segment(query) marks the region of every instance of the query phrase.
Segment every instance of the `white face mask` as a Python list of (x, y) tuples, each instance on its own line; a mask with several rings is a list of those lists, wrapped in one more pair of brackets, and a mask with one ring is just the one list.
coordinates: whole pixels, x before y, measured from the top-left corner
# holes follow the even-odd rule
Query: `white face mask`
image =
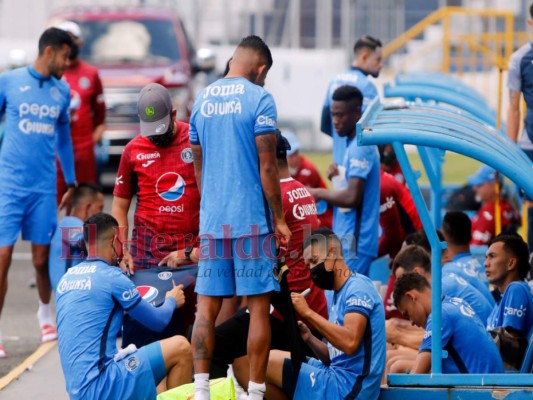
[(291, 176), (296, 176), (298, 172), (298, 170), (294, 168), (290, 168), (289, 166), (289, 172)]

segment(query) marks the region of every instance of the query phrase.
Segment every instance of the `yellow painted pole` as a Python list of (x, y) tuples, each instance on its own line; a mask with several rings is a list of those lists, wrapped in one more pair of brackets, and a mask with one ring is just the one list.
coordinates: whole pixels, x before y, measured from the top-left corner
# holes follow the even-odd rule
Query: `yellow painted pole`
[(444, 9), (442, 19), (443, 17), (443, 52), (442, 71), (445, 75), (450, 72), (450, 14), (448, 9)]
[[(496, 170), (496, 190), (495, 213), (495, 235), (500, 234), (502, 229), (501, 218), (501, 212), (500, 187), (500, 183), (499, 174)], [(502, 97), (503, 75), (503, 69), (501, 65), (498, 65), (498, 92), (497, 115), (497, 129), (500, 130), (501, 128), (501, 115)], [(502, 64), (500, 63), (501, 57), (497, 57), (498, 64)]]

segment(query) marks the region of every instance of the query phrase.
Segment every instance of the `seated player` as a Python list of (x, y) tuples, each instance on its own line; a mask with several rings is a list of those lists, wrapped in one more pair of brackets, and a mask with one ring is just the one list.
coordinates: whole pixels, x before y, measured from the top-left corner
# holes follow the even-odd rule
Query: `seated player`
[[(491, 337), (486, 331), (483, 324), (469, 305), (461, 299), (445, 297), (442, 302), (442, 319), (441, 323), (442, 341), (442, 348), (447, 351), (447, 357), (443, 357), (442, 364), (442, 373), (503, 373), (503, 363), (497, 348)], [(427, 280), (421, 274), (410, 272), (402, 275), (396, 282), (393, 295), (396, 306), (400, 312), (417, 326), (425, 328), (424, 338), (410, 373), (431, 373), (432, 329), (432, 322), (431, 313), (432, 309), (431, 294), (431, 288)]]
[[(521, 237), (514, 235), (498, 235), (493, 240), (486, 254), (485, 267), (488, 280), (501, 294), (501, 299), (494, 307), (487, 321), (487, 329), (492, 331), (502, 328), (523, 347), (527, 344), (527, 339), (533, 328), (533, 296), (529, 286), (524, 280), (530, 268), (528, 247)], [(513, 369), (519, 369), (526, 349), (523, 349), (514, 356), (506, 357), (501, 346), (500, 351), (505, 362)]]
[(385, 343), (384, 310), (382, 301), (372, 282), (362, 274), (352, 273), (344, 261), (342, 245), (338, 237), (330, 229), (320, 228), (306, 238), (303, 246), (305, 263), (310, 268), (311, 276), (316, 285), (326, 290), (334, 290), (334, 302), (329, 309), (329, 321), (321, 316), (309, 307), (304, 296), (298, 293), (291, 293), (294, 309), (304, 318), (326, 339), (325, 343), (311, 334), (310, 329), (303, 323), (299, 323), (302, 338), (314, 352), (317, 358), (309, 358), (302, 364), (298, 376), (294, 372), (288, 351), (271, 350), (267, 371), (267, 398), (321, 399), (328, 398), (337, 399), (346, 398), (377, 399), (379, 395), (381, 377), (385, 361)]
[(142, 299), (136, 288), (117, 266), (117, 249), (121, 247), (117, 235), (118, 223), (111, 215), (100, 213), (88, 218), (83, 227), (84, 240), (89, 253), (87, 260), (68, 270), (59, 283), (57, 289), (57, 310), (59, 353), (70, 399), (154, 399), (156, 395), (156, 386), (166, 378), (164, 386), (171, 388), (192, 381), (192, 359), (190, 345), (184, 337), (177, 336), (152, 343), (138, 349), (132, 345), (119, 352), (116, 345), (117, 337), (121, 327), (124, 311), (146, 326), (161, 331), (170, 321), (174, 309), (182, 306), (185, 302), (182, 285), (176, 286), (167, 293), (165, 303), (159, 308), (154, 307)]

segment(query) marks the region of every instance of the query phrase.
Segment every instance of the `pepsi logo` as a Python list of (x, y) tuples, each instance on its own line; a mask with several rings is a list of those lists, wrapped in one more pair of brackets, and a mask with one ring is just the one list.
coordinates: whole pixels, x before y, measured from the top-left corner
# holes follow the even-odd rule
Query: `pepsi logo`
[(156, 191), (158, 195), (162, 198), (167, 201), (176, 201), (180, 199), (183, 195), (185, 191), (185, 182), (183, 178), (178, 174), (173, 172), (168, 172), (160, 176), (156, 184)]
[(146, 286), (142, 285), (144, 286), (138, 286), (137, 289), (142, 298), (146, 301), (149, 302), (154, 301), (158, 294), (158, 290), (154, 287), (150, 286)]

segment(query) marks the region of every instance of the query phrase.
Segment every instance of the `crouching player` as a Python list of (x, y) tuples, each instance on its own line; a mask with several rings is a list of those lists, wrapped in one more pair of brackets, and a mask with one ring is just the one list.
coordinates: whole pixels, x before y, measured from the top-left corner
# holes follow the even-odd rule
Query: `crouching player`
[(176, 286), (166, 294), (166, 301), (157, 309), (142, 299), (135, 286), (117, 266), (117, 249), (121, 248), (117, 236), (118, 223), (111, 215), (99, 213), (87, 219), (83, 227), (84, 240), (89, 254), (87, 260), (68, 270), (59, 283), (57, 289), (57, 310), (59, 353), (70, 399), (144, 399), (156, 397), (156, 386), (166, 378), (166, 387), (172, 388), (192, 381), (192, 359), (190, 345), (183, 336), (174, 336), (137, 349), (133, 344), (117, 352), (116, 339), (122, 324), (123, 312), (127, 311), (132, 317), (151, 329), (159, 331), (166, 327), (175, 308), (181, 307), (185, 302), (182, 285)]

